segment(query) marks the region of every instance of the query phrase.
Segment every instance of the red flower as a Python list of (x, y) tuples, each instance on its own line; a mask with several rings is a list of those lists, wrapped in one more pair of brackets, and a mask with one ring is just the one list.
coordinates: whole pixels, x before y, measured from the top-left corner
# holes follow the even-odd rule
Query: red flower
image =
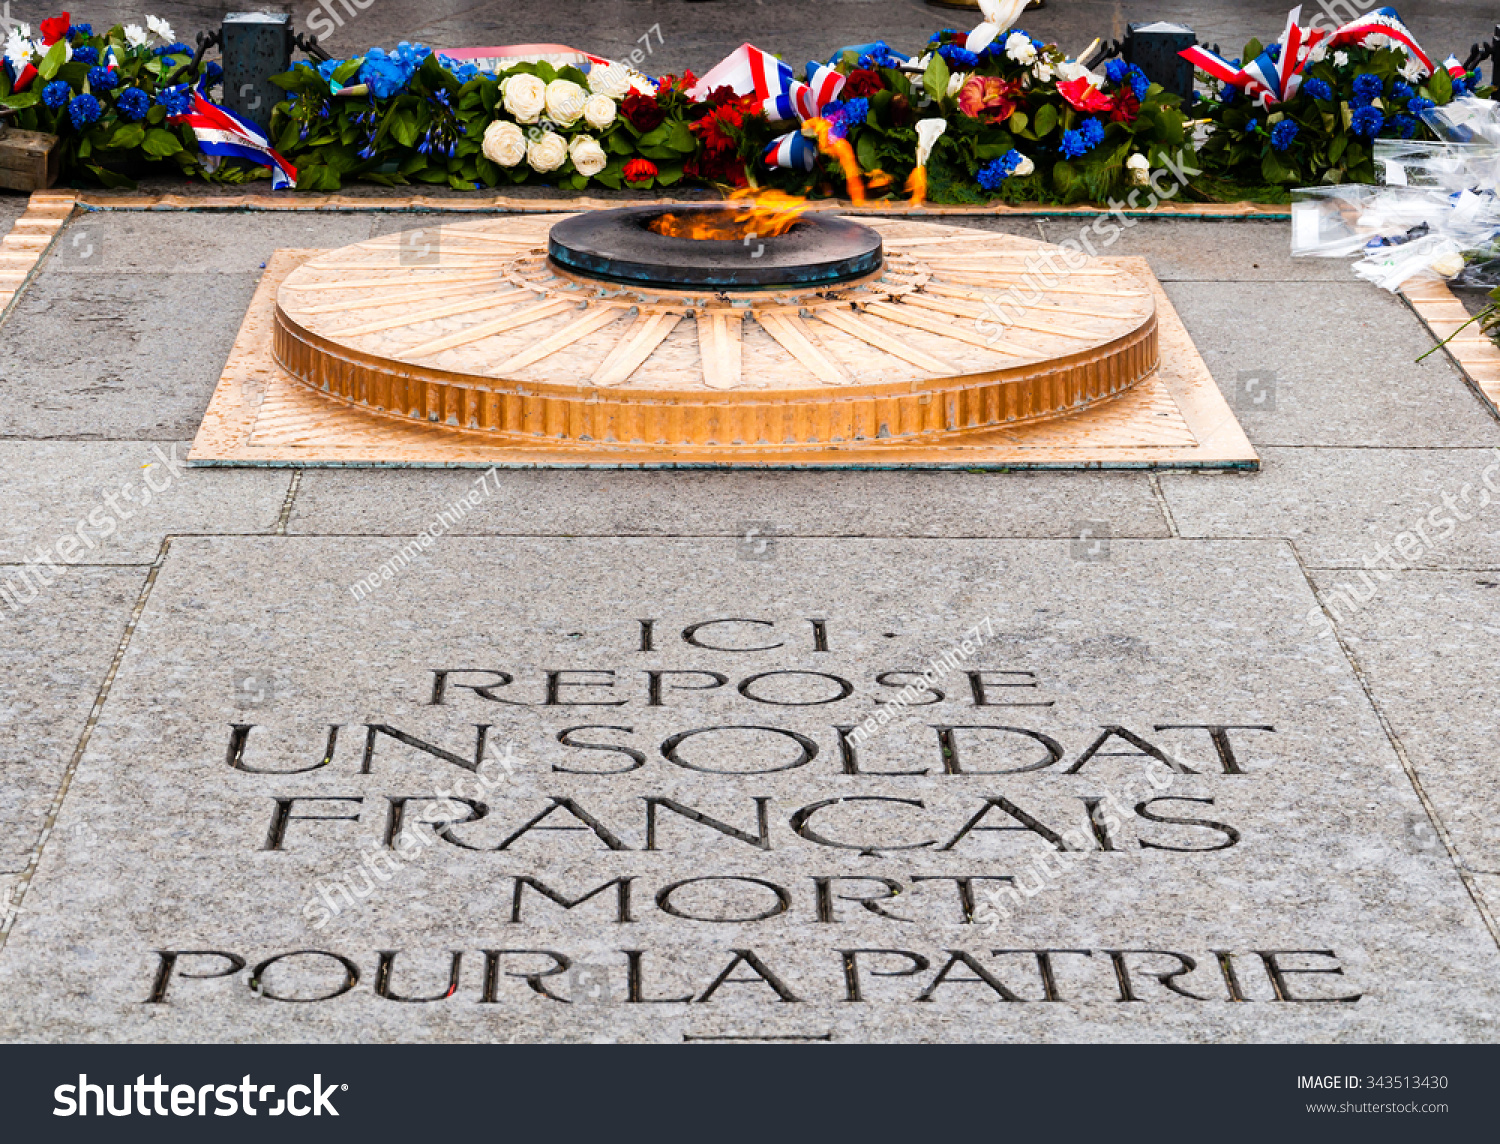
[(710, 91), (701, 102), (710, 108), (715, 109), (734, 102), (740, 98), (733, 88), (727, 85), (722, 85)]
[(663, 122), (667, 112), (660, 106), (655, 97), (632, 91), (621, 103), (621, 111), (629, 123), (638, 131), (644, 133), (653, 130)]
[(1090, 84), (1087, 76), (1080, 76), (1074, 80), (1057, 84), (1057, 90), (1069, 104), (1081, 111), (1113, 111), (1114, 103), (1109, 97), (1104, 95)]
[(50, 46), (66, 36), (71, 25), (69, 13), (63, 12), (59, 16), (42, 20), (40, 25), (43, 41), (46, 45)]
[(624, 179), (628, 182), (644, 182), (656, 176), (658, 172), (656, 165), (649, 160), (642, 158), (635, 158), (626, 163), (623, 170)]
[(1111, 122), (1131, 123), (1138, 117), (1140, 109), (1140, 102), (1129, 88), (1124, 88), (1116, 94), (1110, 116)]
[(962, 86), (957, 97), (958, 108), (966, 115), (993, 123), (1008, 119), (1016, 108), (1021, 85), (1019, 81), (1006, 81), (996, 77), (971, 76)]
[(886, 88), (885, 82), (877, 70), (871, 69), (857, 69), (850, 72), (841, 93), (841, 98), (866, 98)]

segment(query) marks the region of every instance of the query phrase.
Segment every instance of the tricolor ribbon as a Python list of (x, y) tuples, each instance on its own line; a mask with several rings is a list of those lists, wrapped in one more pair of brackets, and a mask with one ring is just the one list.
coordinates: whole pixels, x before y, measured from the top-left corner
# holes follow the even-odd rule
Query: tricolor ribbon
[[(805, 121), (819, 117), (824, 107), (838, 97), (847, 78), (831, 67), (810, 62), (807, 66), (808, 82), (796, 81), (791, 67), (776, 57), (745, 43), (705, 74), (688, 94), (693, 100), (700, 100), (719, 87), (728, 87), (740, 96), (754, 95), (760, 102), (759, 110), (773, 121)], [(774, 139), (763, 154), (767, 165), (792, 169), (812, 170), (817, 156), (817, 143), (803, 136), (800, 128)]]
[(1295, 96), (1301, 85), (1304, 71), (1315, 48), (1322, 44), (1329, 48), (1365, 43), (1371, 36), (1384, 36), (1400, 44), (1429, 74), (1434, 70), (1432, 63), (1400, 20), (1394, 9), (1387, 7), (1344, 25), (1330, 34), (1318, 29), (1303, 30), (1300, 26), (1301, 5), (1289, 12), (1287, 26), (1280, 44), (1280, 57), (1273, 57), (1271, 47), (1244, 67), (1239, 67), (1197, 44), (1178, 53), (1196, 67), (1224, 83), (1240, 88), (1262, 106), (1286, 101)]
[(195, 89), (192, 93), (193, 107), (187, 114), (169, 116), (168, 123), (186, 124), (193, 129), (200, 151), (209, 156), (242, 158), (271, 169), (273, 190), (295, 187), (298, 172), (270, 146), (270, 141), (257, 125), (208, 100)]

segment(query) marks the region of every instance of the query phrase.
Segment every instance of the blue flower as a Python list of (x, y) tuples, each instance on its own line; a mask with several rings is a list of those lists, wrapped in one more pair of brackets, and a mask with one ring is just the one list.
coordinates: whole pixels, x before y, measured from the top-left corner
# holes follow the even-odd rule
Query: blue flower
[(181, 55), (193, 55), (193, 48), (183, 42), (179, 41), (172, 44), (158, 47), (153, 50), (153, 54), (158, 57)]
[(89, 69), (87, 76), (91, 88), (106, 91), (111, 90), (119, 85), (119, 77), (117, 73), (101, 66), (96, 66)]
[(1282, 50), (1281, 45), (1279, 43), (1270, 45), (1265, 54), (1274, 62), (1279, 62)]
[(84, 45), (73, 50), (72, 62), (81, 63), (87, 65), (93, 65), (99, 63), (99, 51), (92, 46)]
[(92, 94), (80, 94), (72, 99), (68, 105), (69, 114), (72, 124), (77, 130), (97, 121), (101, 114), (101, 108), (97, 99)]
[(939, 54), (949, 65), (964, 68), (972, 68), (977, 66), (979, 62), (978, 55), (957, 44), (946, 44), (939, 48)]
[(1407, 83), (1400, 81), (1396, 81), (1392, 87), (1391, 94), (1393, 98), (1404, 100), (1409, 100), (1415, 94), (1413, 89)]
[(1412, 115), (1419, 115), (1423, 112), (1435, 106), (1435, 102), (1424, 97), (1418, 96), (1409, 101), (1408, 110)]
[(1220, 105), (1227, 106), (1234, 104), (1240, 93), (1238, 88), (1233, 85), (1225, 84), (1220, 95)]
[(996, 159), (980, 167), (977, 173), (977, 180), (984, 189), (992, 191), (998, 190), (1007, 176), (1002, 159)]
[(70, 40), (77, 37), (88, 37), (92, 35), (92, 25), (89, 23), (80, 23), (82, 24), (72, 25), (68, 30), (67, 36)]
[(1103, 142), (1105, 138), (1105, 131), (1098, 118), (1088, 118), (1082, 122), (1079, 129), (1083, 139), (1089, 149), (1093, 149)]
[(1259, 125), (1259, 121), (1258, 118), (1252, 118), (1247, 123), (1244, 130), (1248, 134), (1255, 132)]
[(145, 91), (136, 87), (131, 87), (121, 92), (116, 101), (116, 106), (122, 116), (131, 121), (138, 121), (144, 118), (150, 109), (150, 100)]
[(1410, 115), (1396, 115), (1390, 121), (1390, 126), (1398, 131), (1402, 138), (1410, 139), (1414, 136), (1418, 126), (1418, 121)]
[(381, 48), (372, 48), (365, 58), (358, 73), (358, 81), (368, 85), (372, 94), (378, 98), (388, 98), (400, 92), (406, 85), (410, 72), (404, 62), (398, 57), (387, 56)]
[(1353, 89), (1354, 95), (1357, 99), (1367, 103), (1381, 96), (1384, 90), (1384, 85), (1382, 80), (1379, 76), (1368, 73), (1357, 75), (1353, 83)]
[(1378, 134), (1384, 125), (1386, 117), (1377, 109), (1370, 106), (1365, 106), (1356, 109), (1352, 114), (1351, 123), (1351, 128), (1356, 135), (1367, 138), (1371, 138)]
[(210, 61), (205, 70), (205, 77), (207, 82), (210, 86), (218, 84), (222, 81), (223, 75), (223, 67), (216, 61)]
[(935, 34), (930, 38), (929, 43), (938, 43), (949, 37), (955, 37), (959, 35), (956, 29), (945, 29)]
[(177, 85), (163, 89), (157, 93), (157, 103), (165, 108), (169, 116), (176, 116), (188, 114), (192, 109), (193, 103), (190, 89), (185, 85)]
[(1476, 66), (1469, 74), (1472, 86), (1477, 86), (1482, 83), (1482, 69)]
[(1333, 92), (1330, 86), (1326, 81), (1316, 78), (1309, 78), (1302, 85), (1302, 90), (1316, 100), (1328, 100), (1333, 98)]
[(846, 101), (844, 108), (844, 112), (847, 122), (852, 125), (857, 124), (863, 124), (867, 119), (869, 112), (869, 102), (867, 98), (861, 97)]
[(1081, 131), (1075, 129), (1064, 133), (1061, 140), (1060, 150), (1066, 158), (1075, 158), (1087, 153), (1090, 147)]
[(1108, 61), (1105, 68), (1106, 76), (1109, 82), (1117, 84), (1125, 79), (1129, 71), (1129, 65), (1122, 59), (1116, 58)]
[(1150, 85), (1150, 80), (1139, 67), (1132, 65), (1128, 72), (1128, 77), (1133, 93), (1138, 100), (1144, 101), (1149, 91)]
[(54, 80), (44, 87), (42, 93), (42, 101), (49, 108), (56, 109), (68, 102), (72, 95), (72, 91), (67, 82), (60, 80)]
[(1290, 119), (1283, 119), (1274, 126), (1271, 135), (1272, 147), (1279, 152), (1284, 152), (1289, 148), (1298, 136), (1300, 129), (1299, 125)]

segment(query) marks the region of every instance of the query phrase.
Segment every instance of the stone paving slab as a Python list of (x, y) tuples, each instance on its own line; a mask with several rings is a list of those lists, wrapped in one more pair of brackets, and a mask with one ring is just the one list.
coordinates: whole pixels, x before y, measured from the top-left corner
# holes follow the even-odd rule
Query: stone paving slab
[[(1408, 841), (1419, 801), (1337, 642), (1287, 638), (1281, 618), (1312, 606), (1312, 591), (1283, 543), (1120, 541), (1091, 558), (1066, 561), (1056, 541), (783, 541), (775, 561), (736, 560), (717, 540), (444, 538), (357, 601), (343, 583), (393, 553), (385, 538), (179, 540), (162, 570), (0, 964), (0, 1038), (28, 1040), (678, 1040), (752, 1034), (840, 1040), (1494, 1040), (1500, 953), (1449, 857)], [(858, 725), (935, 656), (940, 697), (855, 744), (835, 728)], [(397, 853), (406, 824), (437, 818), (448, 826)], [(1035, 894), (986, 897), (1012, 876)], [(434, 809), (436, 793), (483, 802)]]
[[(895, 472), (829, 473), (612, 473), (500, 471), (487, 479), (473, 472), (324, 470), (305, 471), (288, 525), (290, 533), (412, 535), (431, 526), (460, 535), (713, 535), (743, 539), (754, 529), (758, 535), (833, 536), (1068, 537), (1089, 521), (1103, 522), (1114, 536), (1158, 537), (1167, 535), (1167, 526), (1144, 474), (992, 474)], [(477, 488), (483, 497), (450, 528), (437, 520), (438, 514)]]
[[(1261, 473), (1245, 481), (1232, 474), (1198, 475), (1162, 474), (1161, 487), (1180, 532), (1185, 537), (1284, 537), (1293, 541), (1308, 567), (1359, 568), (1369, 559), (1412, 568), (1500, 568), (1500, 467), (1500, 454), (1491, 449), (1266, 448)], [(1411, 534), (1402, 551), (1383, 556), (1404, 532)]]
[[(1418, 365), (1416, 359), (1431, 349), (1435, 341), (1401, 300), (1360, 281), (1286, 289), (1275, 284), (1190, 282), (1167, 282), (1167, 291), (1211, 372), (1253, 443), (1260, 445), (1355, 445), (1407, 447), (1500, 444), (1500, 425), (1451, 363), (1441, 353)], [(1260, 224), (1220, 228), (1232, 247), (1235, 235)]]
[(186, 273), (123, 273), (102, 278), (43, 270), (16, 300), (0, 328), (0, 385), (8, 398), (0, 412), (0, 437), (179, 441), (192, 437), (216, 384), (254, 290), (255, 274), (219, 274), (207, 290), (201, 275)]
[[(52, 273), (123, 274), (241, 274), (258, 272), (272, 253), (280, 248), (316, 246), (338, 247), (371, 237), (372, 215), (361, 213), (334, 213), (309, 216), (270, 212), (142, 212), (80, 211), (72, 217), (42, 267)], [(197, 291), (217, 288), (198, 283)]]
[[(1178, 219), (1135, 219), (1130, 226), (1121, 226), (1115, 221), (1048, 219), (1039, 220), (1044, 240), (1055, 244), (1073, 240), (1093, 244), (1103, 255), (1147, 257), (1159, 280), (1237, 283), (1266, 282), (1356, 284), (1367, 290), (1373, 289), (1353, 277), (1350, 260), (1290, 257), (1290, 226), (1284, 221), (1260, 221), (1226, 228), (1221, 222)], [(1309, 293), (1307, 286), (1292, 287), (1303, 298)], [(1180, 209), (1191, 209), (1191, 204), (1178, 204)]]
[(278, 523), (290, 482), (289, 475), (252, 470), (198, 470), (187, 467), (188, 442), (28, 442), (0, 441), (0, 467), (6, 472), (5, 493), (9, 512), (0, 526), (0, 561), (35, 561), (39, 547), (53, 559), (86, 564), (145, 564), (155, 560), (163, 538), (170, 534), (271, 532)]
[[(1500, 650), (1500, 573), (1410, 573), (1364, 578), (1324, 571), (1313, 574), (1321, 598), (1334, 617), (1339, 634), (1357, 658), (1371, 691), (1403, 744), (1462, 857), (1472, 869), (1500, 874), (1500, 768), (1493, 749), (1500, 726), (1497, 705)], [(1440, 844), (1434, 834), (1427, 839), (1434, 848)]]
[(14, 566), (0, 565), (0, 872), (15, 873), (23, 869), (122, 636), (144, 579), (142, 570), (67, 568), (44, 588), (30, 571), (26, 582)]

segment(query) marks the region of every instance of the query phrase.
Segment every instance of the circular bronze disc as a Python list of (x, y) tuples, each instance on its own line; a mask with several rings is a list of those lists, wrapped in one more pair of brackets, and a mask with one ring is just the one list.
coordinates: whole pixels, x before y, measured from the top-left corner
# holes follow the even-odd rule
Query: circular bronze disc
[(1154, 299), (1149, 287), (1118, 266), (1036, 241), (985, 231), (901, 220), (865, 220), (884, 240), (885, 264), (877, 274), (835, 288), (707, 293), (631, 287), (564, 274), (547, 259), (549, 229), (564, 216), (521, 216), (456, 224), (381, 237), (315, 256), (289, 275), (278, 293), (273, 349), (280, 365), (315, 391), (373, 412), (512, 439), (766, 450), (841, 442), (955, 441), (1017, 423), (1061, 416), (1117, 397), (1152, 374), (1158, 361)]

